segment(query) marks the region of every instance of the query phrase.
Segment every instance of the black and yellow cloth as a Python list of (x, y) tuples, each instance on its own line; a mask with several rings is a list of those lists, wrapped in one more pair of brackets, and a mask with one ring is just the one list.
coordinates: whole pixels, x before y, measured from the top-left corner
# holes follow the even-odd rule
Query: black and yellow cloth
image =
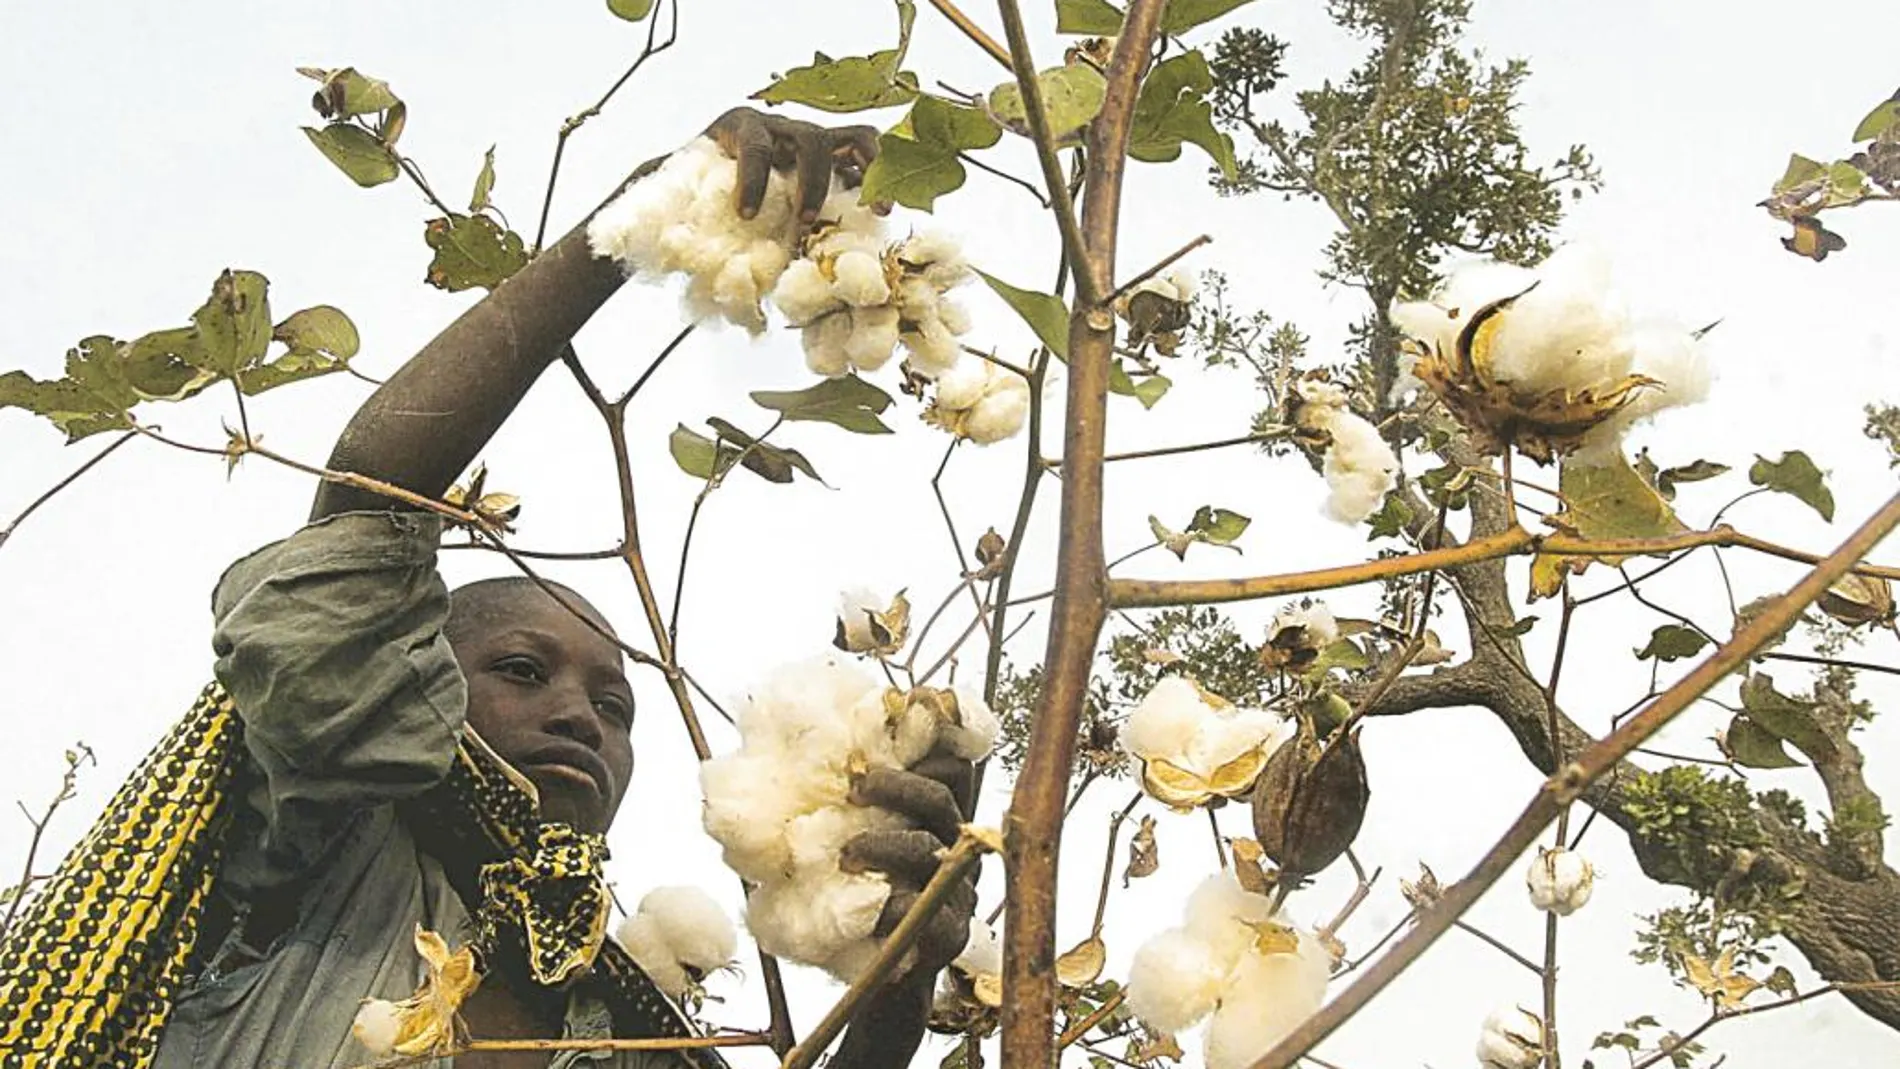
[[(332, 517), (245, 558), (227, 571), (213, 600), (218, 678), (119, 791), (93, 828), (18, 917), (0, 947), (0, 1067), (171, 1069), (267, 1066), (343, 1069), (372, 1061), (348, 1032), (362, 999), (408, 997), (420, 976), (411, 936), (416, 924), (485, 946), (550, 987), (568, 984), (570, 1035), (681, 1035), (688, 1027), (638, 968), (604, 935), (609, 901), (599, 876), (600, 840), (536, 821), (533, 787), (464, 729), (465, 685), (441, 632), (448, 596), (434, 565), (440, 526), (428, 516), (370, 513)], [(264, 949), (242, 946), (252, 903), (291, 901), (289, 926)], [(664, 1054), (620, 1054), (599, 1063), (646, 1069), (717, 1060)], [(221, 908), (232, 922), (199, 933), (200, 921)]]

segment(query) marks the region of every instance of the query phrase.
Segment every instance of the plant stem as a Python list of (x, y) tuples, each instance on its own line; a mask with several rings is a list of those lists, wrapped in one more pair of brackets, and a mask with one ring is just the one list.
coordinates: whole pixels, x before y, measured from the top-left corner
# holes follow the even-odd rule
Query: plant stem
[(4, 545), (18, 527), (22, 523), (52, 498), (61, 492), (121, 447), (139, 435), (137, 429), (124, 433), (105, 448), (28, 504), (5, 528), (0, 528), (0, 547)]
[(949, 0), (930, 0), (933, 6), (957, 28), (1007, 70), (1011, 67), (1010, 55), (1007, 51), (954, 4)]

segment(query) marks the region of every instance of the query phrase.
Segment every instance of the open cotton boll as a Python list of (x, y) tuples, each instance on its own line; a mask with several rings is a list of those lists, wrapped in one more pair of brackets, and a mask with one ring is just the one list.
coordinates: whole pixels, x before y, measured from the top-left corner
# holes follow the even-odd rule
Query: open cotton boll
[(1322, 973), (1316, 986), (1302, 973), (1298, 954), (1248, 955), (1231, 976), (1222, 1002), (1214, 1013), (1205, 1038), (1204, 1056), (1207, 1069), (1246, 1069), (1315, 1012), (1323, 1002), (1326, 978)]
[(644, 914), (636, 914), (625, 919), (616, 931), (616, 939), (634, 961), (664, 994), (675, 999), (681, 998), (691, 986), (692, 980), (681, 963), (667, 945), (656, 919)]
[(937, 310), (939, 319), (951, 334), (959, 336), (967, 334), (972, 326), (968, 311), (960, 302), (945, 297), (939, 300)]
[(1266, 921), (1273, 918), (1272, 903), (1264, 896), (1243, 890), (1232, 873), (1224, 872), (1207, 878), (1190, 895), (1186, 910), (1186, 930), (1204, 941), (1229, 968), (1238, 964), (1240, 958), (1252, 950), (1257, 934), (1248, 925)]
[(1023, 428), (1028, 416), (1030, 400), (1027, 382), (1012, 372), (1003, 371), (991, 382), (989, 391), (971, 408), (963, 426), (963, 433), (970, 440), (980, 445), (988, 445), (1011, 438)]
[(850, 362), (846, 347), (852, 333), (852, 316), (845, 312), (838, 312), (812, 322), (803, 329), (801, 340), (807, 366), (814, 373), (828, 377), (841, 376), (849, 370)]
[(1500, 1007), (1486, 1017), (1475, 1052), (1479, 1064), (1487, 1069), (1534, 1069), (1542, 1063), (1543, 1029), (1541, 1017), (1515, 1005)]
[(1182, 766), (1192, 771), (1209, 774), (1279, 735), (1281, 741), (1292, 734), (1293, 725), (1284, 718), (1270, 711), (1232, 708), (1212, 711), (1203, 719), (1195, 736), (1185, 753), (1186, 761)]
[(1136, 1016), (1155, 1028), (1172, 1034), (1192, 1027), (1217, 1008), (1231, 967), (1206, 942), (1182, 928), (1171, 928), (1158, 933), (1139, 947), (1131, 964), (1126, 990), (1128, 1007)]
[(1268, 627), (1269, 641), (1286, 629), (1297, 627), (1303, 629), (1303, 644), (1321, 649), (1339, 639), (1339, 630), (1336, 618), (1325, 602), (1311, 598), (1303, 598), (1296, 602), (1289, 602), (1276, 611)]
[(1359, 524), (1377, 511), (1385, 495), (1394, 486), (1398, 464), (1397, 458), (1372, 424), (1350, 411), (1342, 411), (1332, 421), (1333, 444), (1328, 448), (1321, 472), (1328, 483), (1329, 493), (1324, 509), (1328, 517), (1342, 523)]
[(1202, 720), (1214, 714), (1192, 682), (1182, 676), (1166, 676), (1157, 682), (1130, 713), (1121, 733), (1122, 743), (1130, 753), (1140, 758), (1169, 758), (1183, 754), (1192, 746)]
[(980, 689), (962, 683), (955, 688), (960, 724), (941, 724), (938, 729), (938, 745), (958, 759), (976, 761), (988, 756), (993, 750), (1001, 729), (999, 718), (983, 699)]
[(991, 363), (976, 356), (967, 355), (960, 358), (936, 378), (933, 399), (936, 405), (947, 410), (962, 411), (971, 408), (982, 398), (991, 378)]
[(1529, 391), (1590, 388), (1628, 373), (1632, 361), (1627, 315), (1610, 287), (1610, 267), (1607, 255), (1593, 245), (1579, 243), (1561, 247), (1536, 268), (1537, 286), (1519, 298), (1502, 318), (1489, 350), (1491, 359), (1490, 374), (1495, 379)]
[(794, 868), (788, 831), (791, 820), (825, 806), (845, 804), (849, 795), (849, 780), (827, 769), (791, 765), (778, 755), (740, 753), (727, 755), (702, 764), (700, 778), (705, 802), (702, 815), (705, 830), (722, 845), (724, 862), (745, 880), (783, 879)]
[(890, 599), (868, 588), (854, 587), (841, 592), (837, 613), (838, 626), (842, 630), (845, 648), (852, 651), (875, 649), (878, 643), (871, 626), (872, 614), (883, 612), (890, 604)]
[(860, 833), (877, 830), (897, 830), (903, 827), (901, 819), (882, 810), (839, 803), (796, 816), (786, 823), (785, 838), (788, 849), (790, 875), (797, 876), (810, 871), (835, 870), (843, 846)]
[(653, 889), (641, 900), (635, 915), (649, 917), (678, 962), (704, 973), (720, 968), (732, 961), (737, 952), (737, 935), (731, 919), (720, 905), (702, 890), (689, 886), (666, 886)]
[(845, 303), (858, 308), (886, 304), (891, 294), (881, 260), (874, 254), (855, 250), (841, 254), (835, 262), (832, 292)]
[(831, 284), (814, 261), (802, 258), (790, 262), (778, 279), (773, 295), (774, 302), (793, 326), (805, 326), (825, 314), (838, 308), (841, 302), (832, 292)]
[(352, 1023), (351, 1033), (373, 1056), (382, 1057), (392, 1054), (402, 1026), (402, 1016), (400, 1008), (390, 1000), (370, 998), (363, 1001)]
[(910, 354), (909, 363), (919, 373), (929, 377), (934, 377), (953, 366), (961, 353), (959, 343), (933, 311), (929, 316), (917, 321), (917, 330), (901, 333), (900, 338)]
[(1703, 345), (1693, 332), (1676, 324), (1650, 323), (1636, 325), (1627, 337), (1633, 353), (1630, 372), (1655, 380), (1660, 384), (1635, 390), (1628, 403), (1588, 433), (1578, 455), (1587, 462), (1622, 454), (1622, 438), (1630, 427), (1668, 409), (1699, 403), (1707, 398), (1712, 382), (1712, 370)]
[(887, 305), (855, 309), (850, 313), (852, 329), (844, 345), (844, 355), (851, 365), (861, 371), (876, 371), (891, 359), (899, 339), (899, 318), (896, 308)]

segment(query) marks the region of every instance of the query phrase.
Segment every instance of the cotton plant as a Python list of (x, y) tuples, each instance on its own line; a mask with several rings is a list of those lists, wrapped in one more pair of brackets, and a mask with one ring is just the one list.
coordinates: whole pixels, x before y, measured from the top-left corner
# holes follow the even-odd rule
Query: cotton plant
[(1276, 611), (1267, 628), (1267, 637), (1258, 655), (1260, 663), (1267, 668), (1300, 671), (1312, 665), (1324, 650), (1338, 640), (1341, 634), (1337, 619), (1323, 600), (1303, 598), (1282, 606)]
[(780, 277), (771, 298), (790, 324), (801, 329), (807, 368), (821, 375), (836, 376), (852, 371), (875, 371), (887, 364), (901, 345), (907, 368), (928, 380), (951, 370), (963, 352), (959, 338), (971, 328), (968, 313), (948, 292), (968, 279), (971, 272), (956, 242), (942, 233), (924, 232), (894, 243), (885, 236), (882, 218), (866, 209), (856, 208), (830, 216), (804, 240), (799, 256)]
[(1567, 916), (1586, 905), (1592, 895), (1595, 872), (1591, 863), (1581, 855), (1563, 847), (1549, 848), (1539, 847), (1537, 856), (1527, 868), (1526, 882), (1532, 904), (1535, 908), (1561, 916)]
[(696, 991), (707, 975), (733, 962), (737, 948), (737, 933), (725, 909), (703, 891), (691, 886), (661, 886), (646, 893), (634, 913), (623, 920), (614, 933), (618, 942), (663, 993), (677, 1001)]
[(861, 832), (905, 829), (901, 816), (851, 801), (853, 780), (872, 768), (907, 769), (937, 748), (967, 760), (979, 760), (992, 750), (998, 733), (997, 720), (976, 692), (919, 687), (907, 692), (891, 686), (842, 654), (828, 654), (781, 668), (749, 700), (738, 716), (739, 749), (701, 765), (704, 828), (722, 846), (725, 863), (752, 886), (745, 923), (762, 950), (824, 969), (848, 983), (871, 961), (879, 946), (872, 932), (891, 891), (887, 877), (875, 871), (848, 872), (839, 860), (845, 844)]
[(1374, 425), (1351, 409), (1346, 389), (1323, 378), (1308, 376), (1291, 386), (1291, 406), (1294, 425), (1310, 448), (1322, 454), (1322, 474), (1330, 491), (1322, 509), (1325, 515), (1341, 523), (1359, 524), (1372, 515), (1394, 483), (1400, 462)]
[(1598, 457), (1618, 450), (1629, 427), (1669, 408), (1698, 403), (1707, 396), (1712, 374), (1699, 331), (1668, 322), (1634, 320), (1614, 286), (1608, 256), (1592, 244), (1565, 245), (1533, 269), (1481, 259), (1453, 270), (1428, 300), (1395, 302), (1389, 310), (1393, 324), (1407, 339), (1407, 369), (1439, 398), (1482, 447), (1493, 453), (1512, 446), (1541, 463), (1574, 452)]
[(1015, 436), (1024, 427), (1030, 407), (1030, 389), (1028, 381), (1020, 374), (977, 356), (966, 354), (937, 377), (931, 403), (924, 414), (925, 421), (957, 437), (982, 445), (993, 444)]
[(1145, 279), (1115, 301), (1114, 310), (1128, 325), (1127, 347), (1140, 352), (1150, 345), (1163, 356), (1172, 356), (1180, 344), (1182, 332), (1190, 325), (1193, 303), (1199, 287), (1195, 276), (1186, 269), (1178, 267)]
[(1208, 1069), (1240, 1069), (1258, 1059), (1321, 1006), (1335, 961), (1318, 934), (1301, 928), (1276, 911), (1268, 896), (1245, 890), (1230, 871), (1206, 879), (1188, 898), (1184, 924), (1158, 933), (1136, 950), (1126, 987), (1128, 1008), (1148, 1026), (1166, 1033), (1180, 1033), (1208, 1020), (1203, 1055)]
[(1130, 713), (1121, 733), (1122, 746), (1141, 762), (1143, 788), (1153, 797), (1178, 810), (1192, 809), (1217, 797), (1234, 798), (1250, 790), (1275, 749), (1293, 733), (1294, 724), (1270, 710), (1242, 709), (1183, 676), (1170, 674), (1157, 682)]

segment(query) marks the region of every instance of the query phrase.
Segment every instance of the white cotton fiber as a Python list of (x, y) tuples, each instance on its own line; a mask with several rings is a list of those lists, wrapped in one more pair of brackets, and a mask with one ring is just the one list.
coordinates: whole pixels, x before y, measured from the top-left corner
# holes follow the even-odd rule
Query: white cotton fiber
[(835, 261), (833, 291), (845, 303), (858, 308), (888, 304), (891, 293), (880, 258), (874, 254), (861, 251), (850, 251), (842, 254)]
[(831, 284), (814, 261), (803, 258), (791, 261), (779, 278), (773, 294), (774, 302), (793, 326), (805, 326), (822, 315), (839, 307), (841, 303), (831, 292)]
[[(997, 733), (996, 719), (974, 692), (957, 694), (954, 722), (945, 722), (953, 708), (940, 694), (898, 691), (842, 655), (829, 654), (783, 667), (761, 685), (737, 715), (740, 749), (702, 765), (705, 828), (722, 845), (727, 863), (754, 887), (747, 909), (747, 923), (762, 948), (775, 955), (823, 968), (848, 981), (877, 950), (870, 933), (890, 892), (882, 875), (844, 871), (840, 858), (847, 843), (864, 832), (910, 827), (899, 814), (851, 802), (853, 778), (872, 768), (904, 769), (940, 749), (974, 761), (990, 752)], [(846, 605), (879, 604), (882, 600), (864, 592), (846, 598)]]
[(877, 371), (891, 359), (899, 339), (899, 316), (895, 308), (887, 305), (855, 309), (850, 313), (853, 330), (842, 345), (843, 354), (849, 365), (861, 371)]
[(759, 297), (776, 282), (799, 228), (792, 202), (793, 180), (774, 170), (759, 212), (752, 220), (740, 219), (736, 209), (736, 163), (712, 141), (702, 136), (674, 153), (657, 171), (631, 186), (604, 208), (588, 223), (589, 244), (595, 255), (616, 259), (629, 273), (649, 278), (687, 274), (687, 309), (695, 319), (720, 318), (759, 333), (766, 325)]
[(675, 999), (682, 997), (697, 979), (731, 962), (736, 952), (736, 932), (726, 912), (707, 894), (693, 887), (660, 887), (645, 895), (634, 914), (621, 923), (615, 937), (662, 991)]
[(973, 919), (969, 925), (966, 945), (951, 965), (968, 975), (983, 974), (1000, 975), (1003, 965), (1003, 952), (1000, 941), (993, 927), (988, 923), (979, 919)]
[(1131, 964), (1127, 986), (1127, 1001), (1131, 1012), (1155, 1028), (1171, 1033), (1191, 1028), (1215, 1009), (1222, 995), (1230, 968), (1206, 942), (1181, 928), (1169, 928), (1140, 945)]
[(393, 1001), (372, 998), (363, 1001), (352, 1023), (351, 1033), (373, 1056), (384, 1057), (392, 1053), (402, 1027), (402, 1011)]
[(1293, 387), (1302, 401), (1296, 417), (1300, 427), (1322, 432), (1330, 438), (1321, 468), (1330, 492), (1323, 510), (1328, 517), (1343, 523), (1359, 524), (1377, 510), (1386, 492), (1394, 485), (1399, 464), (1396, 456), (1373, 425), (1349, 409), (1345, 390), (1334, 384), (1318, 380), (1304, 380)]
[(1244, 710), (1227, 703), (1211, 704), (1193, 682), (1177, 674), (1159, 680), (1130, 713), (1121, 733), (1122, 745), (1133, 755), (1144, 761), (1159, 759), (1204, 778), (1209, 777), (1222, 766), (1257, 748), (1270, 752), (1292, 732), (1290, 722), (1267, 710)]
[[(931, 407), (925, 415), (926, 421), (955, 435), (981, 445), (987, 445), (1010, 438), (1020, 431), (1027, 419), (1030, 398), (1027, 380), (1018, 374), (972, 354), (957, 354), (950, 365), (937, 375)], [(919, 363), (913, 354), (913, 367)]]

